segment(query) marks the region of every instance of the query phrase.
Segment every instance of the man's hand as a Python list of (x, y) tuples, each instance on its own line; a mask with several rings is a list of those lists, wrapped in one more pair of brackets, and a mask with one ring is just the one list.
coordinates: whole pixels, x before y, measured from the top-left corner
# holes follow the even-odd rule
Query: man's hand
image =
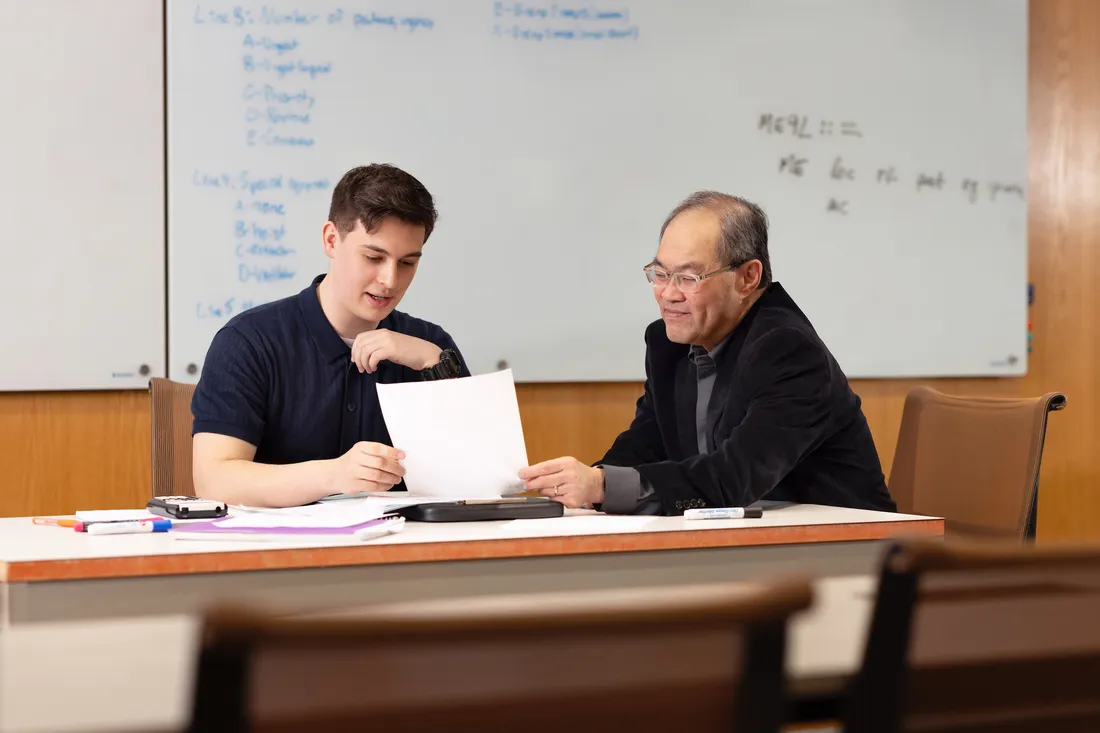
[(601, 469), (590, 467), (571, 457), (564, 457), (547, 461), (522, 469), (519, 473), (519, 477), (524, 480), (525, 490), (538, 490), (542, 495), (550, 498), (570, 508), (577, 508), (604, 502), (604, 474)]
[(402, 480), (405, 471), (398, 461), (404, 458), (404, 453), (384, 444), (360, 441), (342, 456), (333, 461), (329, 482), (330, 493), (352, 494), (367, 491), (387, 491)]
[(356, 337), (351, 348), (351, 358), (361, 372), (374, 373), (381, 361), (386, 360), (417, 370), (422, 370), (435, 365), (439, 362), (442, 349), (430, 342), (386, 329), (378, 329), (361, 333)]

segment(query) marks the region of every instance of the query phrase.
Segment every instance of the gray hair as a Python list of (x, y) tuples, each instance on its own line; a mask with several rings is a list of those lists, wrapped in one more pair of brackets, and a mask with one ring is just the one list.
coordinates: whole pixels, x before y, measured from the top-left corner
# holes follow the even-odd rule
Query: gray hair
[(702, 208), (708, 209), (720, 217), (721, 227), (717, 250), (720, 265), (735, 267), (754, 259), (759, 260), (763, 266), (759, 288), (764, 288), (772, 282), (772, 275), (768, 247), (768, 223), (766, 215), (759, 206), (742, 198), (714, 191), (697, 191), (687, 197), (668, 215), (661, 228), (661, 237), (673, 219), (687, 211)]

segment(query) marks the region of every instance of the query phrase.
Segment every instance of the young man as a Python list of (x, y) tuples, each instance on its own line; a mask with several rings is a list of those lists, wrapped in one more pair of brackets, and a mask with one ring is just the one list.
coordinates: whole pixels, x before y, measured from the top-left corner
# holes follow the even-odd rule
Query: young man
[(395, 310), (413, 279), (425, 243), (432, 232), (437, 216), (432, 196), (416, 178), (390, 165), (373, 165), (351, 169), (334, 188), (329, 216), (320, 233), (330, 269), (299, 294), (239, 313), (220, 329), (212, 341), (192, 402), (194, 420), (193, 474), (197, 495), (234, 504), (274, 507), (302, 505), (329, 494), (388, 490), (402, 481), (401, 451), (393, 447), (377, 399), (376, 384), (470, 375), (451, 337), (440, 327)]
[(572, 458), (558, 458), (522, 470), (525, 485), (570, 507), (594, 505), (609, 513), (679, 513), (694, 507), (745, 506), (761, 498), (890, 511), (895, 511), (861, 405), (840, 368), (803, 313), (778, 283), (772, 283), (765, 214), (756, 206), (740, 198), (714, 192), (700, 192), (683, 201), (665, 220), (656, 257), (645, 269), (663, 318), (647, 327), (646, 382), (632, 425), (620, 435), (597, 467), (588, 467)]

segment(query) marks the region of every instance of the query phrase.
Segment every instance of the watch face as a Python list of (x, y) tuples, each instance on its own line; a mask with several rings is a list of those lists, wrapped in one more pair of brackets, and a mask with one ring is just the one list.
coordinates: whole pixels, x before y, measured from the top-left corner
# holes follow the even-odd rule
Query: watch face
[(453, 350), (448, 349), (441, 353), (440, 365), (443, 366), (446, 376), (451, 377), (457, 376), (460, 372), (460, 366), (456, 355)]

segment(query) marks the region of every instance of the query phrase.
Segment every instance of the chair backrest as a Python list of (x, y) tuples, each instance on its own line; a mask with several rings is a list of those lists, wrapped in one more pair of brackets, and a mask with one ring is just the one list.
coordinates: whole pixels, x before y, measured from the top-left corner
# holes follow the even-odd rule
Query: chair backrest
[(151, 444), (152, 496), (193, 495), (194, 491), (192, 472), (192, 437), (191, 433), (193, 420), (190, 405), (195, 386), (163, 378), (151, 378), (150, 383)]
[(993, 731), (1016, 733), (1064, 733), (1100, 730), (1100, 547), (1053, 549), (1004, 541), (985, 545), (914, 541), (893, 546), (886, 557), (862, 666), (850, 689), (844, 733), (895, 733), (918, 730), (933, 733), (973, 733)]
[(960, 533), (1022, 539), (1034, 537), (1034, 531), (1039, 473), (1049, 411), (1064, 409), (1066, 402), (1064, 395), (1052, 392), (1036, 398), (998, 398), (949, 396), (924, 386), (913, 389), (906, 398), (897, 446), (888, 486), (901, 512), (943, 517), (948, 535)]
[(572, 730), (627, 730), (640, 733), (676, 730), (764, 733), (779, 730), (785, 714), (784, 653), (788, 617), (810, 605), (813, 590), (807, 580), (788, 580), (769, 585), (731, 584), (485, 598), (458, 609), (453, 603), (423, 615), (365, 609), (326, 617), (282, 617), (230, 610), (207, 614), (190, 730), (311, 731), (348, 730), (559, 733)]

